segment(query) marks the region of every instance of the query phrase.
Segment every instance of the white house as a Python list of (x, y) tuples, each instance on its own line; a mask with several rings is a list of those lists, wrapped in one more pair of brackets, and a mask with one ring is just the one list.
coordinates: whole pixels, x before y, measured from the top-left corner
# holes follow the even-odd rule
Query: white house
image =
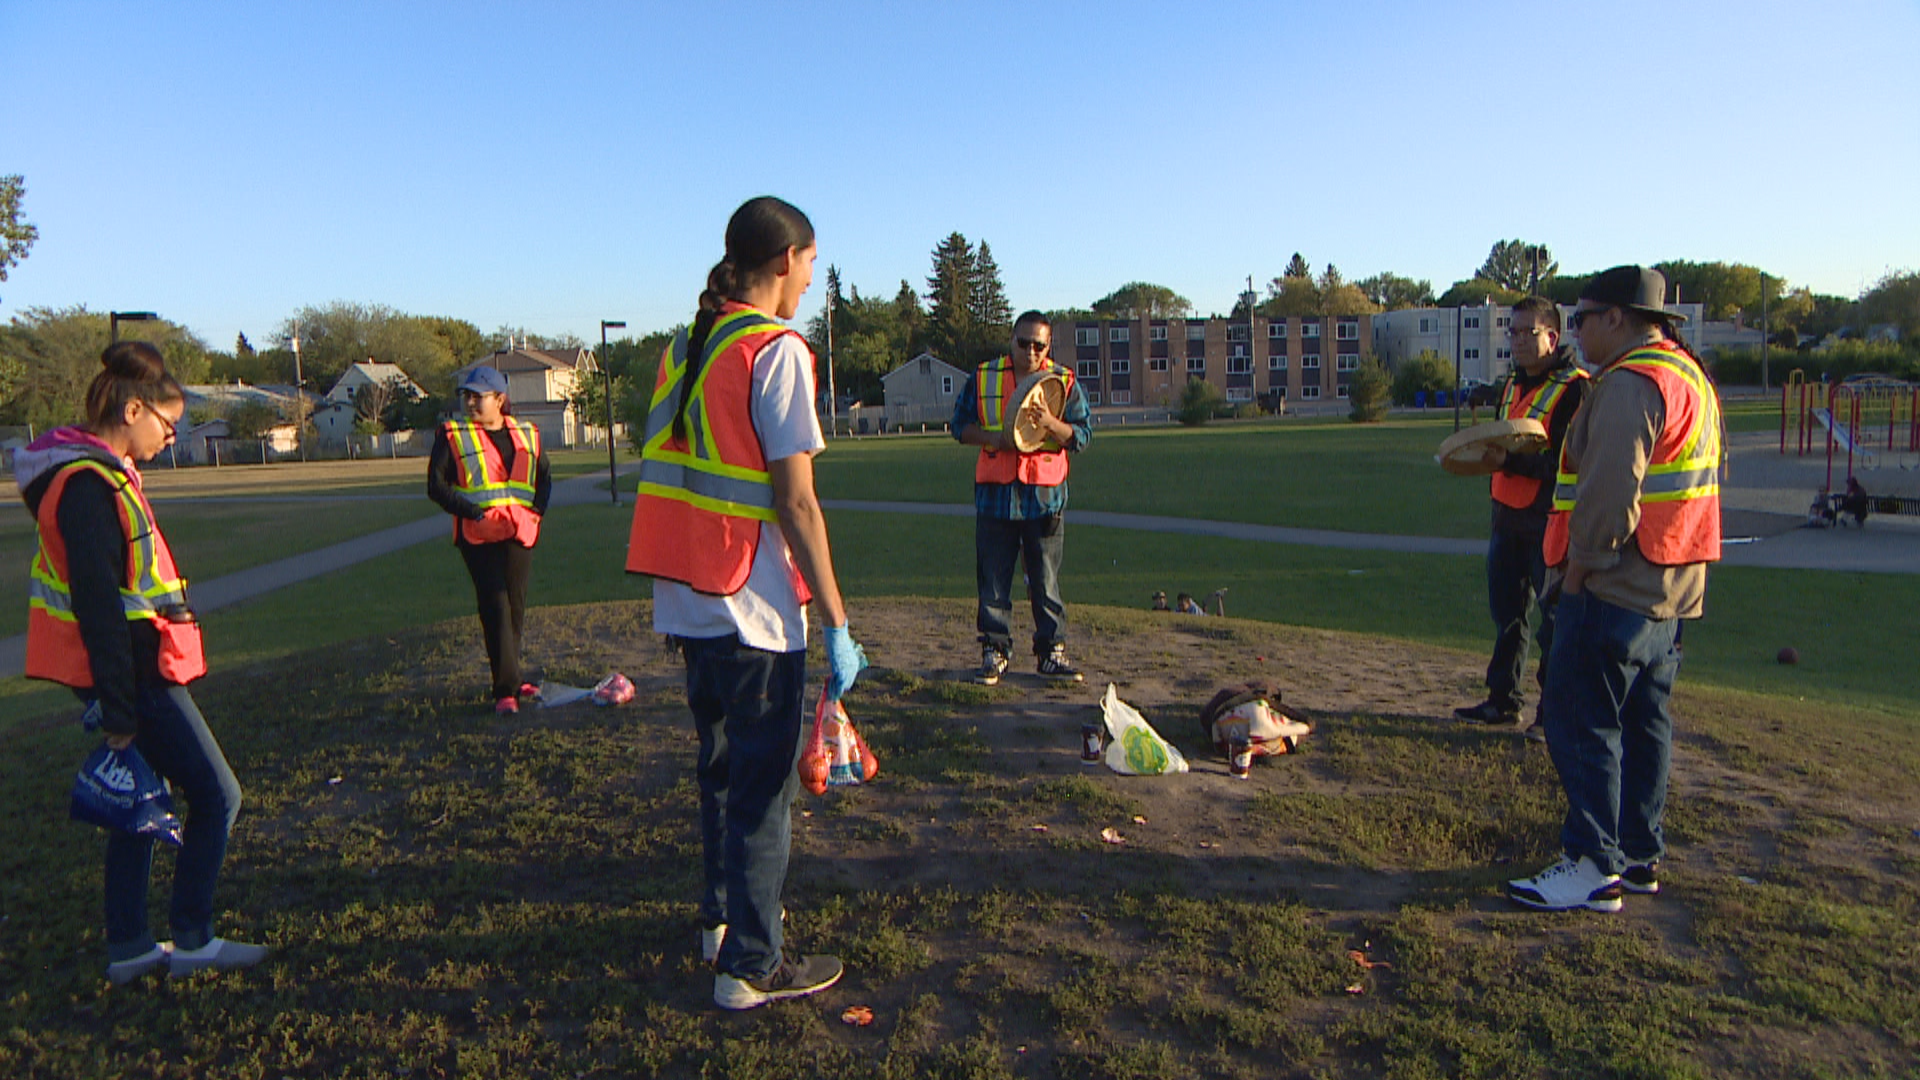
[[(1512, 307), (1488, 302), (1478, 306), (1408, 308), (1371, 315), (1374, 352), (1392, 367), (1429, 350), (1450, 363), (1458, 361), (1462, 382), (1494, 384), (1512, 370), (1512, 349), (1506, 335), (1512, 316)], [(1698, 303), (1667, 304), (1667, 310), (1686, 317), (1687, 321), (1680, 329), (1691, 344), (1704, 307)], [(1563, 327), (1568, 327), (1573, 305), (1561, 305)], [(1570, 327), (1562, 332), (1562, 345), (1576, 345)]]
[(882, 376), (885, 420), (889, 428), (923, 424), (940, 425), (950, 421), (954, 403), (965, 383), (968, 373), (924, 352)]
[(417, 384), (396, 364), (377, 362), (371, 359), (350, 365), (324, 397), (326, 401), (352, 403), (361, 388), (369, 385), (382, 386), (396, 381), (418, 398), (427, 396), (424, 390)]

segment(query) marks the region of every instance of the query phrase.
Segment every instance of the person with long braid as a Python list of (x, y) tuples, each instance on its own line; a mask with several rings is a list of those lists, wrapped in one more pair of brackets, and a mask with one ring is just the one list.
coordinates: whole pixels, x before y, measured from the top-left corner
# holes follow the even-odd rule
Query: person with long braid
[(786, 326), (812, 280), (817, 251), (812, 225), (801, 211), (776, 197), (759, 197), (742, 204), (727, 224), (724, 259), (710, 271), (695, 320), (663, 354), (649, 412), (626, 570), (654, 577), (654, 630), (674, 638), (686, 662), (688, 700), (699, 738), (698, 779), (704, 866), (702, 956), (715, 967), (714, 1001), (725, 1009), (743, 1009), (823, 991), (840, 979), (844, 965), (831, 955), (789, 956), (784, 952), (783, 903), (805, 702), (807, 605), (818, 604), (830, 668), (826, 694), (838, 701), (867, 662), (852, 636), (831, 559), (826, 522), (814, 489), (812, 458), (826, 446), (814, 410), (814, 358), (803, 337)]

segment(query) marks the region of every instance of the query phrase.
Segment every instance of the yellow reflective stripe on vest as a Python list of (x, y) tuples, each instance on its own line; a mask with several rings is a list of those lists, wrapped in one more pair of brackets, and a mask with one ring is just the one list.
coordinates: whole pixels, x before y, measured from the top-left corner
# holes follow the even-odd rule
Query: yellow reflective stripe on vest
[(687, 332), (678, 334), (663, 361), (663, 377), (657, 382), (648, 415), (648, 435), (643, 447), (638, 493), (683, 502), (709, 512), (777, 523), (770, 475), (767, 471), (723, 462), (710, 436), (711, 420), (705, 393), (707, 380), (713, 369), (712, 361), (750, 334), (785, 327), (755, 310), (747, 309), (720, 316), (710, 333), (701, 366), (689, 395), (686, 423), (686, 451), (671, 449), (673, 418), (678, 409), (680, 387), (689, 368)]
[[(1717, 495), (1721, 456), (1718, 399), (1698, 365), (1660, 349), (1643, 349), (1632, 351), (1610, 365), (1602, 374), (1624, 367), (1659, 368), (1683, 378), (1693, 390), (1701, 405), (1676, 461), (1648, 466), (1641, 485), (1641, 502), (1674, 502)], [(1557, 473), (1553, 510), (1569, 511), (1576, 505), (1577, 475), (1563, 470)]]
[(486, 467), (487, 459), (482, 441), (489, 438), (477, 423), (470, 421), (448, 421), (448, 427), (453, 436), (457, 455), (460, 459), (460, 474), (453, 489), (481, 509), (514, 504), (532, 507), (535, 495), (533, 456), (538, 454), (538, 431), (531, 423), (507, 419), (507, 426), (514, 439), (517, 454), (526, 455), (527, 481), (515, 481), (509, 468), (506, 475), (498, 478), (490, 477)]
[(1005, 399), (1013, 380), (1010, 360), (988, 362), (979, 368), (976, 385), (979, 425), (983, 431), (997, 432), (1003, 429), (1005, 420), (1004, 414)]
[[(160, 619), (159, 607), (185, 603), (186, 579), (158, 577), (158, 530), (142, 499), (126, 476), (96, 462), (84, 461), (68, 467), (89, 468), (109, 483), (121, 507), (134, 565), (131, 584), (119, 588), (126, 619)], [(40, 547), (31, 565), (29, 585), (29, 608), (41, 610), (63, 622), (75, 622), (69, 584), (57, 576)]]

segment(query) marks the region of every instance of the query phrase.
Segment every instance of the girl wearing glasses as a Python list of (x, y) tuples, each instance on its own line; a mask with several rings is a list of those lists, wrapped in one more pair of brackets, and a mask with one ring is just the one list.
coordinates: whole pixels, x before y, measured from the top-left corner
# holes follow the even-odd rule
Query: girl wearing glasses
[(241, 788), (186, 686), (206, 672), (199, 628), (187, 603), (186, 588), (144, 493), (138, 463), (150, 460), (172, 442), (186, 402), (155, 346), (131, 340), (110, 345), (86, 394), (87, 423), (50, 431), (16, 456), (15, 473), (23, 499), (36, 520), (40, 546), (33, 567), (25, 673), (72, 687), (97, 713), (108, 744), (119, 751), (131, 746), (187, 800), (184, 837), (176, 862), (170, 916), (171, 942), (156, 942), (147, 921), (147, 897), (154, 840), (110, 831), (106, 848), (105, 903), (109, 979), (120, 984), (165, 968), (176, 979), (197, 971), (245, 968), (265, 959), (267, 948), (215, 937), (213, 896), (241, 799)]

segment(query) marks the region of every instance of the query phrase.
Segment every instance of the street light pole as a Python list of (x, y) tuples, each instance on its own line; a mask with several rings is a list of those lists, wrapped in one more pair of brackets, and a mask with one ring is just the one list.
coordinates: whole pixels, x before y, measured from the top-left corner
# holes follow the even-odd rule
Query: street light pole
[(606, 429), (608, 446), (610, 494), (613, 506), (619, 506), (614, 443), (613, 391), (610, 364), (607, 357), (607, 330), (611, 328), (625, 328), (627, 323), (617, 320), (600, 320), (602, 345), (600, 360), (604, 376)]
[(828, 417), (827, 436), (830, 440), (835, 436), (837, 425), (837, 397), (836, 393), (833, 348), (833, 331), (834, 295), (833, 290), (829, 289), (826, 296), (826, 318), (825, 323), (828, 366), (828, 392), (827, 411)]
[(157, 321), (158, 317), (156, 313), (148, 311), (137, 311), (135, 312), (110, 312), (110, 344), (117, 343), (118, 339), (118, 324), (123, 321)]
[(300, 332), (297, 320), (290, 341), (295, 363), (295, 401), (297, 440), (301, 450), (302, 460), (306, 460), (304, 440), (304, 430), (306, 419), (306, 403), (304, 398)]

